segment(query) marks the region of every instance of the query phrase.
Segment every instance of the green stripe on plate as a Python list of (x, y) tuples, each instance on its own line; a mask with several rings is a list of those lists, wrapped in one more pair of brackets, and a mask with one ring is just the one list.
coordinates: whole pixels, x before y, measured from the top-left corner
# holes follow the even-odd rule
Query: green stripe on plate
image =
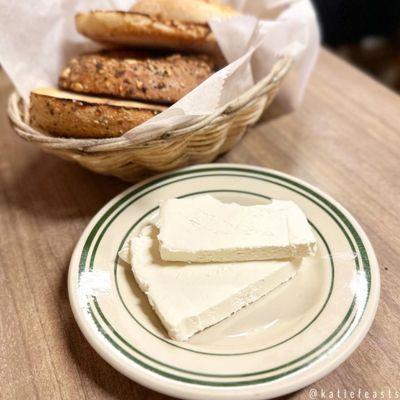
[[(309, 366), (316, 361), (321, 358), (321, 355), (326, 353), (326, 351), (316, 356), (305, 363), (290, 370), (275, 375), (257, 379), (242, 381), (232, 381), (228, 382), (218, 381), (207, 381), (195, 379), (173, 374), (156, 368), (142, 361), (128, 352), (115, 341), (105, 330), (99, 323), (92, 309), (90, 307), (89, 312), (98, 329), (102, 334), (114, 347), (128, 358), (143, 367), (164, 377), (172, 379), (177, 381), (206, 386), (217, 386), (221, 387), (240, 386), (245, 386), (269, 382), (283, 378)], [(123, 342), (124, 341), (114, 329), (111, 325), (108, 324), (104, 317), (95, 297), (93, 300), (95, 308), (99, 315), (113, 334)], [(327, 341), (331, 340), (340, 332), (343, 327), (341, 323), (329, 337)], [(355, 305), (354, 299), (346, 315), (345, 320), (348, 320), (353, 312)], [(344, 330), (338, 339), (335, 344), (339, 343), (348, 330)], [(277, 368), (271, 368), (263, 373), (272, 372), (281, 368), (282, 366)], [(357, 317), (354, 314), (349, 325), (351, 327)], [(196, 374), (199, 376), (215, 377), (214, 375), (208, 374)], [(319, 345), (316, 350), (322, 348), (325, 344), (325, 342)], [(297, 358), (297, 362), (303, 360), (305, 356)], [(187, 371), (173, 368), (174, 370), (187, 373)], [(242, 374), (240, 377), (250, 376), (253, 374)], [(136, 349), (137, 354), (143, 355), (143, 353)], [(291, 361), (283, 366), (289, 366), (292, 362)], [(158, 363), (168, 367), (167, 364)], [(232, 377), (239, 377), (238, 375), (232, 375)], [(225, 377), (229, 377), (227, 374)]]

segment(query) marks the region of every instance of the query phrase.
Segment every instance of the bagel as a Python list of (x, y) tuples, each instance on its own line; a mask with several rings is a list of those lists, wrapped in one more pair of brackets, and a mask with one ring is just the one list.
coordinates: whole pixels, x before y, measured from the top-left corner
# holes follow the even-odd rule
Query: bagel
[(224, 59), (217, 42), (207, 22), (212, 18), (227, 18), (237, 14), (233, 9), (215, 2), (200, 0), (143, 0), (138, 3), (129, 11), (94, 11), (76, 14), (75, 21), (78, 32), (91, 39), (100, 43), (133, 47), (168, 49), (174, 51), (205, 53), (213, 56), (220, 65)]
[(120, 136), (130, 129), (141, 124), (167, 108), (159, 105), (142, 103), (79, 95), (54, 88), (40, 88), (32, 91), (30, 97), (30, 123), (32, 127), (37, 128), (53, 136), (79, 138), (107, 138)]
[(143, 51), (104, 51), (97, 53), (80, 55), (71, 60), (61, 74), (59, 81), (59, 88), (80, 93), (109, 96), (128, 99), (167, 104), (172, 104), (188, 93), (211, 75), (213, 71), (214, 64), (210, 57), (203, 55), (156, 54)]

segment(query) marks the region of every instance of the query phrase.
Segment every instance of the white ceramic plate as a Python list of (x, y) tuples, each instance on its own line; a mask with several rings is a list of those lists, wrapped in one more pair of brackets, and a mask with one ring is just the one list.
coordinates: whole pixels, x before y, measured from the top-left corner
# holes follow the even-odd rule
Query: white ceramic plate
[[(352, 353), (366, 334), (373, 320), (378, 305), (380, 285), (379, 270), (374, 252), (365, 234), (353, 217), (340, 205), (321, 191), (295, 178), (275, 171), (234, 164), (213, 164), (184, 169), (163, 175), (134, 186), (118, 196), (101, 209), (85, 230), (74, 251), (69, 270), (69, 293), (73, 312), (80, 327), (89, 342), (104, 359), (123, 374), (149, 388), (173, 396), (185, 399), (252, 399), (271, 398), (297, 390), (317, 380), (334, 369)], [(136, 284), (128, 266), (118, 260), (117, 253), (130, 235), (134, 234), (157, 213), (157, 206), (161, 200), (173, 197), (195, 196), (204, 193), (210, 193), (223, 201), (232, 201), (248, 205), (268, 202), (270, 198), (293, 200), (304, 210), (317, 237), (319, 250), (316, 256), (308, 259), (294, 279), (230, 318), (194, 336), (187, 342), (175, 342), (169, 339), (164, 329)]]

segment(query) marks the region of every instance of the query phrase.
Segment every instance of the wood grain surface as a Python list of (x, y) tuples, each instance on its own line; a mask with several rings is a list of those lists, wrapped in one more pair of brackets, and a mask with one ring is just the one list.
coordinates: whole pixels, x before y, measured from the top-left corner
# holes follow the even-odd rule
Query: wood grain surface
[[(0, 78), (0, 387), (0, 399), (136, 399), (160, 400), (168, 398), (144, 388), (122, 376), (99, 357), (84, 339), (73, 318), (67, 295), (67, 273), (69, 260), (74, 246), (86, 224), (100, 207), (128, 185), (113, 178), (98, 176), (75, 165), (44, 153), (19, 139), (9, 128), (5, 110), (7, 97), (12, 86), (2, 71)], [(400, 389), (400, 264), (400, 205), (400, 100), (398, 96), (326, 51), (322, 51), (301, 110), (288, 116), (273, 118), (251, 130), (240, 144), (219, 161), (258, 165), (280, 170), (304, 179), (330, 194), (345, 206), (360, 222), (369, 236), (380, 260), (382, 280), (381, 300), (376, 319), (369, 334), (352, 356), (335, 371), (312, 386), (325, 389), (370, 390)], [(309, 387), (286, 397), (296, 399), (308, 399)]]

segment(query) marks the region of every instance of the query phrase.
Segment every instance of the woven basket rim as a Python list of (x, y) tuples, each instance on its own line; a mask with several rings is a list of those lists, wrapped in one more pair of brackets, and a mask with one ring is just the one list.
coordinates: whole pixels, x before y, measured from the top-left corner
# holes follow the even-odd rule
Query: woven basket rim
[(8, 100), (8, 115), (18, 135), (31, 142), (36, 142), (55, 149), (74, 150), (85, 152), (94, 152), (115, 151), (119, 148), (133, 145), (138, 146), (151, 142), (168, 138), (174, 138), (194, 132), (206, 126), (215, 122), (222, 116), (228, 116), (265, 93), (268, 89), (287, 74), (293, 63), (292, 57), (288, 56), (281, 56), (276, 61), (271, 69), (270, 73), (238, 97), (217, 109), (212, 113), (198, 118), (173, 129), (166, 129), (155, 131), (151, 138), (129, 137), (123, 135), (115, 138), (84, 139), (80, 138), (65, 138), (46, 135), (46, 134), (31, 127), (27, 122), (28, 111), (25, 103), (22, 111), (19, 105), (22, 99), (16, 91), (11, 93)]

